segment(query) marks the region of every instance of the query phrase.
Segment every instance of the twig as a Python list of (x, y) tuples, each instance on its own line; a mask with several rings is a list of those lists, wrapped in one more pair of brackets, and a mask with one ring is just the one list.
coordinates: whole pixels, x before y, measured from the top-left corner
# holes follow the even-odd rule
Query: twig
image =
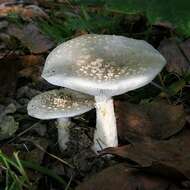
[(55, 159), (68, 166), (73, 169), (74, 169), (74, 166), (70, 164), (62, 159), (56, 156), (55, 155), (48, 152), (41, 146), (40, 145), (35, 143), (31, 140), (24, 138), (22, 138), (22, 140), (27, 141), (31, 143), (37, 147), (38, 149), (47, 154), (51, 157)]
[(6, 143), (11, 143), (12, 142), (19, 137), (23, 135), (32, 129), (37, 125), (41, 122), (40, 121), (36, 123), (31, 126), (20, 133)]

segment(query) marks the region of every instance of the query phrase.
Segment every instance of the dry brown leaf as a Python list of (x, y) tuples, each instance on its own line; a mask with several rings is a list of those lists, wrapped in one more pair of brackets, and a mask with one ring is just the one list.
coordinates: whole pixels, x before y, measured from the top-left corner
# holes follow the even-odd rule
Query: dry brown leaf
[(174, 39), (166, 39), (162, 41), (159, 47), (159, 50), (165, 58), (166, 58), (167, 62), (166, 68), (168, 72), (173, 72), (181, 75), (182, 74), (185, 72), (190, 71), (190, 66), (182, 53), (179, 48), (178, 45)]
[(44, 58), (40, 55), (26, 55), (21, 57), (21, 62), (24, 68), (21, 70), (19, 72), (20, 75), (26, 77), (26, 78), (30, 78), (34, 81), (38, 81), (41, 80), (41, 75), (43, 63), (45, 62)]
[(28, 48), (31, 52), (32, 53), (38, 54), (46, 52), (54, 46), (54, 43), (47, 37), (41, 34), (41, 33), (38, 27), (35, 25), (31, 23), (26, 25), (22, 28), (22, 29), (15, 25), (13, 25), (13, 24), (8, 27), (8, 32), (10, 35), (15, 37), (20, 40), (22, 44)]
[(186, 120), (184, 110), (182, 105), (170, 105), (165, 102), (161, 101), (156, 101), (144, 104), (137, 105), (121, 101), (117, 101), (115, 104), (115, 108), (117, 123), (119, 137), (123, 140), (126, 140), (132, 143), (139, 142), (147, 142), (155, 140), (165, 139), (173, 135), (178, 132), (184, 127)]
[(141, 167), (148, 167), (159, 168), (159, 172), (164, 173), (170, 173), (170, 171), (174, 173), (179, 173), (178, 175), (184, 176), (189, 179), (190, 179), (190, 131), (188, 130), (187, 130), (182, 133), (174, 138), (171, 139), (166, 141), (160, 141), (149, 143), (138, 143), (131, 145), (127, 145), (122, 147), (114, 148), (108, 148), (107, 150), (103, 150), (102, 153), (106, 153), (113, 154), (120, 156), (120, 157), (129, 159), (136, 163)]
[(171, 183), (165, 179), (151, 175), (152, 176), (148, 175), (142, 173), (135, 169), (129, 169), (123, 164), (117, 164), (119, 165), (112, 166), (93, 176), (88, 180), (85, 180), (85, 182), (79, 185), (76, 189), (77, 190), (129, 190), (135, 190), (139, 189), (146, 190), (175, 190), (173, 189), (179, 190), (174, 184), (171, 189)]
[(36, 5), (22, 6), (24, 5), (13, 5), (15, 4), (11, 5), (7, 4), (7, 2), (5, 3), (0, 5), (0, 17), (5, 17), (9, 15), (10, 14), (18, 14), (25, 20), (30, 20), (34, 18), (48, 18), (48, 16), (41, 8)]
[(20, 57), (22, 64), (24, 67), (32, 66), (37, 65), (41, 65), (43, 64), (45, 60), (44, 59), (41, 55), (36, 55), (30, 54), (32, 55), (25, 55)]
[(20, 75), (27, 78), (31, 78), (33, 82), (41, 80), (41, 73), (38, 67), (27, 67), (29, 68), (25, 68), (20, 71), (19, 72)]
[(9, 3), (15, 3), (15, 0), (0, 0), (0, 4)]

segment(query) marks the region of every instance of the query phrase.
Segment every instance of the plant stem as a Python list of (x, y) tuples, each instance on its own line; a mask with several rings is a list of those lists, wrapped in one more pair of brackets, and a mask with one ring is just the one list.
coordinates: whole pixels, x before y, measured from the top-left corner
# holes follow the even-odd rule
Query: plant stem
[(69, 140), (69, 127), (71, 124), (70, 118), (61, 118), (57, 119), (58, 123), (57, 127), (58, 131), (58, 142), (60, 150), (63, 151), (67, 148), (67, 143)]
[(96, 98), (95, 96), (96, 104), (96, 128), (94, 136), (94, 143), (93, 148), (96, 152), (102, 149), (109, 147), (114, 147), (118, 146), (118, 141), (117, 132), (115, 115), (114, 110), (113, 102), (112, 98), (108, 97), (98, 96)]

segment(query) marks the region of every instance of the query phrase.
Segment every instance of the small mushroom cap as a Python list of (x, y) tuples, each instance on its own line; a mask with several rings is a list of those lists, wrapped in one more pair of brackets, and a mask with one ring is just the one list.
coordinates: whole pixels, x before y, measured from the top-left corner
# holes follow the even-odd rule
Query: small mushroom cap
[(72, 117), (86, 112), (94, 108), (94, 101), (93, 97), (88, 95), (77, 92), (72, 90), (66, 89), (61, 89), (57, 90), (53, 90), (42, 93), (36, 96), (29, 102), (27, 107), (28, 113), (31, 116), (40, 119), (52, 119), (68, 117)]
[(97, 96), (101, 95), (110, 96), (118, 95), (128, 91), (136, 89), (145, 85), (152, 81), (155, 77), (162, 69), (166, 63), (166, 61), (162, 55), (148, 43), (142, 40), (137, 40), (121, 36), (109, 35), (105, 35), (87, 34), (73, 39), (61, 44), (52, 51), (47, 58), (42, 75), (42, 77), (52, 84), (69, 88), (89, 94)]

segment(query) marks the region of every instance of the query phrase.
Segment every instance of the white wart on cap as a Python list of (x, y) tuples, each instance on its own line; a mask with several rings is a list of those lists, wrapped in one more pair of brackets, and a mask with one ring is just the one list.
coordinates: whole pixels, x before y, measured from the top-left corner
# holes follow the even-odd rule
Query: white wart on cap
[(148, 43), (141, 40), (137, 40), (121, 36), (88, 34), (75, 38), (60, 45), (51, 52), (47, 58), (43, 72), (42, 77), (52, 84), (66, 87), (86, 93), (96, 96), (103, 94), (107, 96), (114, 96), (136, 89), (149, 83), (162, 69), (166, 62), (162, 55)]
[(86, 112), (94, 108), (94, 102), (93, 97), (92, 97), (88, 95), (77, 92), (72, 90), (66, 89), (61, 89), (57, 90), (53, 90), (45, 92), (34, 97), (29, 103), (27, 109), (30, 116), (40, 119), (50, 119), (63, 118), (76, 116)]

